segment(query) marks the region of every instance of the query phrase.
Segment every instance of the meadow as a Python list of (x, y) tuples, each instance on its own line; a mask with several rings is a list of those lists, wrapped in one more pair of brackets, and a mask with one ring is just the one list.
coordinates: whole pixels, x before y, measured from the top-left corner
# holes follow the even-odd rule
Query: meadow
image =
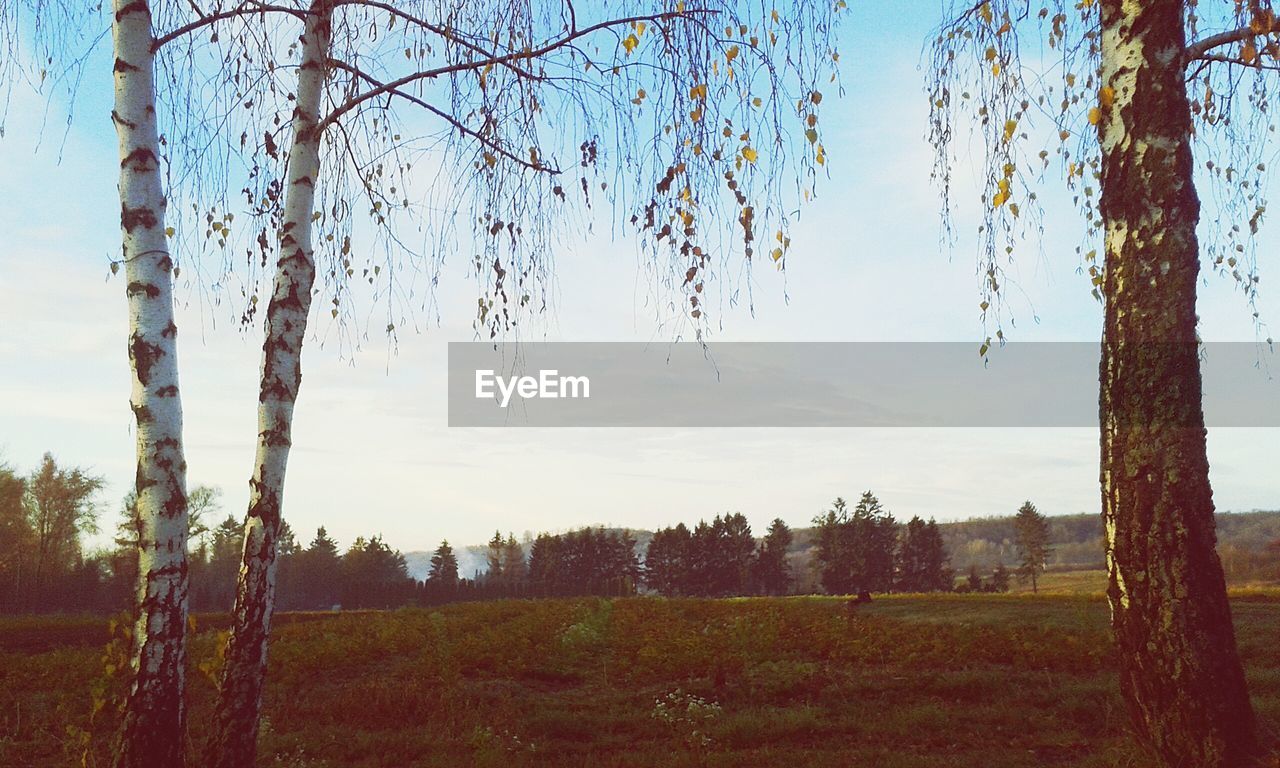
[[(839, 598), (807, 597), (710, 600), (643, 598), (484, 602), (388, 612), (281, 615), (274, 634), (259, 764), (300, 768), (338, 766), (856, 766), (911, 767), (1150, 766), (1130, 741), (1111, 657), (1106, 604), (1098, 595), (1068, 594), (1056, 594), (892, 596), (853, 609)], [(127, 638), (120, 626), (91, 618), (15, 618), (0, 620), (0, 766), (106, 766)], [(1238, 595), (1232, 605), (1254, 700), (1269, 740), (1280, 723), (1280, 597), (1254, 590)], [(216, 651), (225, 616), (196, 617), (189, 679), (192, 750), (204, 740), (219, 662)]]

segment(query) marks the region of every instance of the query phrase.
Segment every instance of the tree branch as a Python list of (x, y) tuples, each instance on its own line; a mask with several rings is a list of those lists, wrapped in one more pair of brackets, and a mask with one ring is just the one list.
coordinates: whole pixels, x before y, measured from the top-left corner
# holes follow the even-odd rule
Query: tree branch
[[(456, 43), (491, 60), (496, 59), (496, 55), (469, 41), (454, 34), (445, 28), (397, 8), (388, 3), (377, 0), (339, 0), (334, 5), (357, 5), (381, 10), (410, 24), (416, 25), (437, 35), (449, 42)], [(502, 64), (522, 77), (535, 80), (541, 79), (538, 75), (505, 62)]]
[[(471, 137), (501, 156), (528, 169), (553, 175), (558, 175), (562, 172), (557, 168), (532, 163), (518, 156), (462, 123), (455, 117), (420, 98), (376, 79), (356, 67), (339, 60), (329, 59), (329, 66), (347, 72), (365, 81), (380, 93), (385, 93), (391, 96), (398, 96), (436, 115), (450, 124), (462, 133)], [(322, 129), (333, 121), (327, 118), (320, 125)]]
[(653, 23), (700, 14), (716, 14), (714, 9), (686, 9), (684, 10), (621, 18), (599, 22), (536, 48), (468, 62), (463, 62), (414, 73), (375, 87), (370, 90), (352, 97), (334, 109), (320, 124), (320, 130), (364, 101), (420, 80), (497, 65), (506, 65), (512, 62), (534, 59), (565, 46), (577, 39), (603, 29), (641, 21)]
[(1193, 61), (1204, 59), (1212, 49), (1280, 31), (1280, 22), (1272, 21), (1268, 26), (1262, 29), (1255, 29), (1252, 25), (1212, 35), (1187, 45), (1183, 55), (1184, 66)]
[(286, 13), (305, 21), (308, 12), (295, 8), (263, 4), (254, 0), (246, 0), (240, 5), (231, 9), (214, 13), (209, 15), (203, 15), (197, 20), (177, 28), (157, 38), (152, 45), (152, 53), (158, 51), (161, 47), (170, 42), (185, 35), (225, 19), (260, 13)]

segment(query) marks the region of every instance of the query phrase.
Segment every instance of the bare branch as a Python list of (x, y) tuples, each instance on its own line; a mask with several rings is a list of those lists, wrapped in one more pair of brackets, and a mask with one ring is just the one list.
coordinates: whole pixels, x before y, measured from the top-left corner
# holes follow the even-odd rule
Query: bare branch
[[(496, 55), (452, 32), (448, 29), (427, 21), (419, 17), (397, 8), (390, 4), (376, 0), (342, 0), (334, 5), (351, 5), (379, 9), (410, 24), (414, 25), (431, 32), (449, 42), (456, 43), (467, 49), (480, 54), (491, 60), (497, 59)], [(541, 80), (541, 77), (532, 72), (518, 67), (508, 62), (501, 62), (504, 66), (522, 77), (534, 80)]]
[(198, 19), (175, 29), (157, 38), (152, 45), (152, 51), (156, 52), (166, 44), (185, 35), (224, 20), (237, 17), (259, 13), (284, 13), (292, 15), (301, 20), (305, 20), (307, 13), (301, 9), (259, 3), (254, 0), (248, 0), (235, 8), (208, 15), (203, 15)]
[(503, 157), (531, 170), (556, 175), (561, 173), (560, 169), (532, 163), (514, 154), (473, 129), (469, 128), (452, 115), (438, 108), (422, 99), (395, 87), (390, 87), (359, 69), (342, 61), (330, 59), (328, 64), (333, 68), (345, 71), (363, 80), (380, 92), (393, 96), (398, 96), (436, 115), (450, 124), (463, 134), (470, 136)]
[(337, 107), (319, 123), (320, 130), (362, 102), (417, 81), (434, 78), (443, 75), (478, 69), (493, 65), (503, 65), (513, 62), (531, 60), (566, 46), (577, 39), (603, 29), (639, 22), (653, 23), (701, 14), (715, 14), (719, 12), (712, 9), (684, 9), (686, 10), (620, 18), (599, 22), (536, 48), (494, 57), (444, 66), (407, 75), (353, 97)]
[(1193, 61), (1206, 59), (1207, 54), (1212, 50), (1219, 47), (1252, 39), (1280, 31), (1280, 20), (1274, 20), (1261, 29), (1252, 25), (1238, 28), (1209, 36), (1193, 43), (1188, 44), (1184, 52), (1184, 62), (1189, 63)]

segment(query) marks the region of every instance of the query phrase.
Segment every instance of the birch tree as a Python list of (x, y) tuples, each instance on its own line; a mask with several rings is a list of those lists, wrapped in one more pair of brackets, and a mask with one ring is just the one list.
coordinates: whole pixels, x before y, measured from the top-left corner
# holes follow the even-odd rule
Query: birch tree
[(173, 299), (173, 264), (165, 234), (166, 199), (161, 175), (151, 8), (148, 0), (112, 0), (115, 94), (112, 118), (118, 132), (122, 251), (130, 324), (128, 349), (134, 383), (131, 401), (136, 422), (137, 475), (135, 489), (141, 526), (133, 679), (124, 710), (116, 765), (122, 768), (137, 766), (176, 766), (184, 764), (187, 603), (187, 495)]
[[(141, 525), (132, 683), (123, 710), (121, 738), (115, 761), (121, 766), (181, 766), (185, 732), (184, 679), (187, 615), (187, 499), (173, 294), (176, 265), (166, 240), (166, 198), (162, 175), (155, 79), (156, 50), (150, 0), (112, 0), (109, 19), (113, 51), (114, 101), (111, 117), (116, 129), (119, 158), (119, 205), (122, 246), (120, 258), (110, 263), (113, 275), (123, 270), (128, 318), (128, 353), (132, 378), (130, 402), (134, 416), (137, 466), (135, 488)], [(80, 83), (89, 81), (86, 67), (101, 18), (89, 4), (31, 1), (0, 4), (0, 70), (5, 76), (5, 89), (23, 80), (48, 92), (62, 91), (73, 105)]]
[[(1111, 610), (1123, 692), (1138, 738), (1167, 766), (1246, 766), (1259, 757), (1255, 723), (1240, 663), (1215, 538), (1198, 355), (1196, 289), (1202, 262), (1238, 282), (1251, 308), (1258, 287), (1254, 236), (1266, 212), (1264, 153), (1274, 129), (1268, 114), (1280, 31), (1269, 3), (1099, 0), (1074, 3), (986, 0), (960, 10), (941, 30), (933, 46), (932, 137), (938, 147), (937, 177), (949, 197), (955, 131), (970, 118), (985, 149), (980, 261), (982, 317), (996, 325), (996, 343), (1004, 338), (1006, 271), (1025, 235), (1043, 232), (1036, 183), (1057, 160), (1087, 224), (1080, 262), (1104, 311), (1100, 369), (1101, 489)], [(1204, 157), (1202, 179), (1214, 188), (1204, 248), (1196, 237), (1201, 211), (1193, 163), (1196, 152)], [(1028, 54), (1029, 36), (1048, 46)]]

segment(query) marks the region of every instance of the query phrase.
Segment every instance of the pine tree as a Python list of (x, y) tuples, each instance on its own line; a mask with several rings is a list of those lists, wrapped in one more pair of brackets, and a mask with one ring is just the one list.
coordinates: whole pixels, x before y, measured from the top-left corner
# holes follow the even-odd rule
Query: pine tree
[(485, 575), (486, 581), (498, 582), (502, 579), (503, 551), (505, 542), (499, 531), (495, 531), (494, 535), (488, 543), (487, 547), (486, 558), (488, 568)]
[(447, 540), (443, 540), (431, 558), (428, 579), (429, 584), (442, 588), (451, 589), (457, 586), (458, 580), (458, 562), (454, 552)]
[(754, 565), (754, 581), (757, 592), (766, 595), (783, 595), (788, 593), (791, 581), (790, 568), (787, 559), (787, 553), (793, 541), (792, 531), (781, 518), (776, 518), (772, 523), (767, 534), (760, 544)]
[(527, 575), (527, 566), (523, 548), (511, 532), (501, 547), (502, 577), (505, 582), (510, 585), (524, 582)]
[(922, 561), (921, 583), (924, 591), (950, 591), (953, 579), (952, 570), (947, 566), (948, 560), (945, 543), (935, 519), (930, 519), (922, 531), (921, 547)]
[(1016, 543), (1018, 548), (1020, 561), (1019, 574), (1021, 578), (1031, 580), (1033, 592), (1038, 591), (1038, 577), (1044, 570), (1047, 559), (1050, 554), (1048, 524), (1047, 519), (1039, 513), (1032, 501), (1026, 501), (1018, 511), (1014, 521)]

